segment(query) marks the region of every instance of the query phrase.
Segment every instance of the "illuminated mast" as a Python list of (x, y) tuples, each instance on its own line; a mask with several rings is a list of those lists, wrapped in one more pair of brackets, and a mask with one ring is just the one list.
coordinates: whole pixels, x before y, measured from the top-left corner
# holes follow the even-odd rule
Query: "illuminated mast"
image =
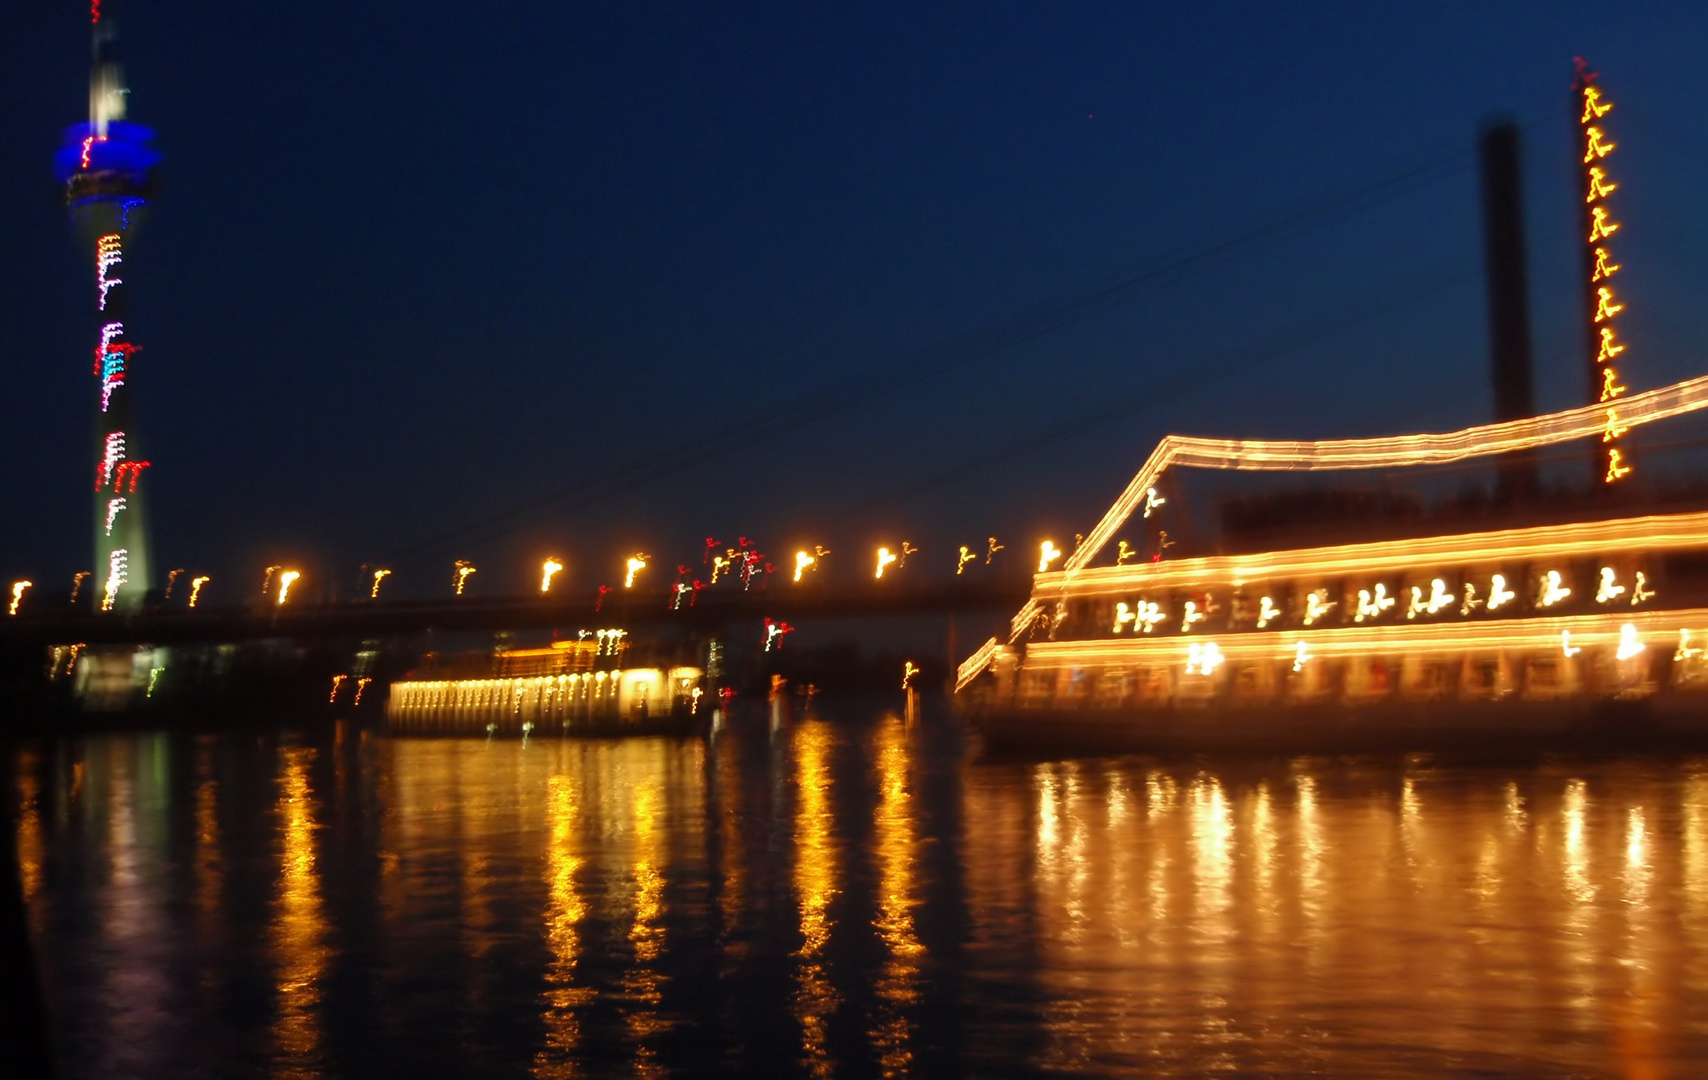
[(128, 286), (134, 274), (129, 247), (150, 187), (150, 170), (160, 157), (149, 145), (153, 131), (125, 120), (127, 92), (117, 54), (110, 0), (92, 0), (93, 58), (90, 88), (90, 120), (66, 130), (65, 141), (55, 158), (56, 174), (65, 187), (69, 212), (94, 272), (89, 343), (93, 359), (95, 422), (92, 478), (97, 588), (92, 591), (101, 610), (132, 609), (140, 605), (151, 582), (145, 511), (147, 483), (142, 473), (149, 467), (134, 422), (130, 392), (139, 350), (127, 305)]
[(1618, 443), (1629, 427), (1620, 418), (1617, 399), (1629, 390), (1621, 381), (1616, 358), (1627, 349), (1616, 333), (1616, 321), (1625, 306), (1617, 300), (1611, 280), (1622, 268), (1612, 257), (1609, 239), (1621, 226), (1611, 219), (1606, 200), (1619, 186), (1610, 178), (1608, 157), (1617, 146), (1609, 137), (1606, 116), (1614, 107), (1596, 84), (1598, 76), (1581, 57), (1575, 60), (1574, 96), (1580, 127), (1582, 214), (1588, 343), (1590, 401), (1604, 405), (1606, 419), (1596, 473), (1603, 482), (1613, 484), (1631, 472), (1630, 460)]

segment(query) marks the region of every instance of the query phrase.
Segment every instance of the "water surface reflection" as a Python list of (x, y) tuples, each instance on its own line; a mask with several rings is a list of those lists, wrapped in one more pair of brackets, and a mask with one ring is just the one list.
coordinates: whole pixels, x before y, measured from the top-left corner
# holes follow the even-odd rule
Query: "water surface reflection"
[(850, 1076), (1321, 1072), (1340, 1075), (1688, 1076), (1708, 1039), (1708, 761), (1547, 762), (1520, 768), (1456, 768), (1421, 760), (979, 762), (946, 717), (880, 710), (822, 720), (793, 714), (786, 702), (731, 717), (710, 741), (398, 740), (342, 729), (293, 738), (109, 736), (28, 745), (10, 757), (22, 877), (69, 1076), (539, 1076), (688, 1074)]

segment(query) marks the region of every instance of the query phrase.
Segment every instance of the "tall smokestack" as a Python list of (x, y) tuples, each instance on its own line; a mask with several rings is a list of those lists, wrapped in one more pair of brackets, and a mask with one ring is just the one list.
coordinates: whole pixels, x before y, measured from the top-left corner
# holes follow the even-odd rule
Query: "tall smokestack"
[[(1479, 140), (1483, 199), (1486, 267), (1488, 284), (1491, 369), (1496, 422), (1535, 416), (1520, 173), (1519, 129), (1511, 120), (1486, 125)], [(1506, 497), (1534, 495), (1537, 487), (1537, 467), (1532, 453), (1510, 454), (1500, 468), (1500, 493)]]

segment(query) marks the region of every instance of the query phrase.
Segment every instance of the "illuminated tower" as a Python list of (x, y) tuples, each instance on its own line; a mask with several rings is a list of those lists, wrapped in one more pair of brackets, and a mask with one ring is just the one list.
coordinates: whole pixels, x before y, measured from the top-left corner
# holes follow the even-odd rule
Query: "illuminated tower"
[(111, 19), (112, 0), (92, 0), (93, 57), (90, 90), (90, 120), (69, 129), (55, 160), (56, 174), (65, 187), (69, 212), (93, 271), (89, 344), (93, 360), (94, 431), (92, 473), (96, 587), (93, 601), (103, 610), (133, 609), (142, 602), (151, 580), (145, 509), (147, 486), (143, 473), (149, 467), (134, 421), (131, 395), (140, 350), (126, 299), (135, 271), (129, 247), (150, 189), (150, 172), (160, 155), (148, 145), (154, 132), (125, 120), (127, 92), (117, 58), (115, 28)]

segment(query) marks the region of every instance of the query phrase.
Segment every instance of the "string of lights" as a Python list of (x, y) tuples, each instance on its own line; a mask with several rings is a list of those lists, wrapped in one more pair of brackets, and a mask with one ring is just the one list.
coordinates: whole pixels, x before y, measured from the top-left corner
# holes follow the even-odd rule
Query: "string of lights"
[[(1217, 639), (1217, 651), (1223, 660), (1297, 662), (1301, 644), (1312, 657), (1386, 658), (1523, 650), (1540, 650), (1609, 647), (1627, 652), (1657, 638), (1678, 639), (1682, 647), (1708, 626), (1708, 608), (1597, 612), (1577, 615), (1533, 617), (1450, 624), (1348, 625), (1311, 631), (1268, 631), (1233, 635)], [(1190, 661), (1190, 650), (1203, 645), (1176, 638), (1129, 637), (1078, 641), (1038, 641), (1027, 646), (1027, 667), (1042, 670), (1098, 664), (1133, 664), (1170, 665)], [(977, 677), (972, 660), (986, 656), (986, 646), (961, 666), (961, 677)], [(1000, 647), (987, 641), (992, 657)]]
[(1615, 106), (1598, 84), (1599, 78), (1581, 57), (1576, 59), (1573, 90), (1580, 108), (1579, 119), (1585, 234), (1584, 262), (1589, 293), (1590, 397), (1605, 410), (1597, 472), (1604, 483), (1616, 483), (1633, 470), (1621, 441), (1631, 425), (1617, 404), (1629, 388), (1621, 382), (1615, 360), (1629, 348), (1619, 338), (1616, 320), (1627, 306), (1617, 301), (1611, 279), (1623, 268), (1610, 256), (1609, 240), (1622, 226), (1611, 218), (1606, 201), (1621, 185), (1611, 180), (1608, 158), (1618, 146), (1609, 136), (1607, 116)]
[[(1163, 439), (1081, 547), (1063, 565), (1064, 572), (1074, 572), (1086, 567), (1144, 500), (1164, 470), (1171, 466), (1242, 470), (1354, 470), (1447, 463), (1529, 449), (1601, 435), (1606, 425), (1606, 408), (1598, 403), (1540, 416), (1471, 427), (1452, 432), (1320, 441), (1235, 440), (1169, 435)], [(1628, 428), (1698, 411), (1708, 406), (1708, 376), (1701, 376), (1625, 398), (1621, 410), (1620, 421)]]
[(1592, 552), (1608, 557), (1658, 550), (1688, 550), (1708, 548), (1708, 512), (1630, 518), (1226, 556), (1197, 557), (1151, 563), (1052, 571), (1035, 577), (1037, 591), (1067, 597), (1092, 597), (1114, 595), (1138, 589), (1147, 591), (1191, 587), (1230, 589), (1261, 581), (1302, 577), (1334, 577), (1353, 573), (1377, 575), (1415, 571), (1419, 566), (1496, 564), (1564, 559)]

